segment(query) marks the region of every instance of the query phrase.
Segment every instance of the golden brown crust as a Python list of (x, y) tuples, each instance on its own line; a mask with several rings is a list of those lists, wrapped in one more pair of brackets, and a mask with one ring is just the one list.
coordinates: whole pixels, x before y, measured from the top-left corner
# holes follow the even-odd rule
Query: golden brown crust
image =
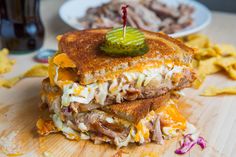
[(156, 98), (150, 99), (145, 99), (127, 102), (124, 102), (120, 104), (116, 104), (104, 107), (104, 108), (101, 109), (107, 112), (114, 114), (120, 118), (121, 118), (133, 123), (137, 123), (147, 115), (151, 110), (155, 110), (166, 103), (170, 98), (170, 93), (163, 95)]
[[(80, 84), (87, 84), (100, 80), (93, 75), (98, 72), (102, 74), (98, 76), (102, 76), (104, 72), (113, 72), (117, 71), (117, 67), (124, 63), (124, 64), (128, 65), (120, 69), (125, 70), (128, 68), (137, 66), (139, 64), (145, 64), (157, 61), (150, 61), (150, 59), (155, 59), (159, 61), (167, 59), (177, 64), (188, 64), (194, 52), (192, 48), (188, 47), (178, 40), (170, 37), (164, 34), (146, 31), (143, 30), (149, 48), (149, 52), (142, 56), (130, 57), (121, 57), (117, 58), (108, 56), (103, 53), (99, 48), (101, 44), (105, 41), (105, 33), (111, 29), (93, 29), (89, 30), (70, 32), (63, 35), (59, 42), (59, 51), (65, 53), (74, 61), (76, 65), (78, 70), (78, 74), (80, 78)], [(87, 78), (92, 77), (89, 79)]]

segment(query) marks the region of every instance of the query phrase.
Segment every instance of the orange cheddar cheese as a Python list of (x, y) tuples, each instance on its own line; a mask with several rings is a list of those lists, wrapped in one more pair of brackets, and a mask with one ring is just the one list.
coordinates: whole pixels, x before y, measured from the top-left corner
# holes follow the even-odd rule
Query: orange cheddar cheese
[(53, 58), (53, 63), (58, 66), (62, 68), (75, 68), (76, 66), (74, 62), (64, 53), (61, 53), (57, 55)]
[(156, 109), (156, 113), (160, 115), (161, 125), (163, 127), (170, 127), (183, 130), (186, 128), (186, 122), (187, 122), (183, 115), (179, 112), (176, 106), (176, 104), (171, 104), (169, 105), (161, 106), (157, 111)]
[(50, 83), (53, 87), (55, 85), (54, 78), (56, 74), (56, 68), (53, 62), (53, 58), (49, 58), (48, 63), (49, 63), (48, 72)]

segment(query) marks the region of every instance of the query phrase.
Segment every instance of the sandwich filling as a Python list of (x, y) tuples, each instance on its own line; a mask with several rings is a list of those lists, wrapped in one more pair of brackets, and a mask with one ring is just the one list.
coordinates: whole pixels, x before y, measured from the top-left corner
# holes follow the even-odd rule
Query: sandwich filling
[[(61, 131), (67, 138), (76, 140), (81, 139), (90, 139), (97, 143), (106, 142), (114, 144), (118, 147), (126, 146), (130, 143), (137, 143), (142, 144), (147, 143), (153, 141), (162, 144), (164, 139), (167, 139), (178, 135), (189, 129), (189, 124), (186, 120), (181, 114), (178, 110), (177, 105), (175, 100), (168, 100), (166, 104), (162, 106), (155, 110), (150, 111), (147, 115), (136, 123), (133, 123), (126, 120), (120, 118), (113, 114), (107, 113), (101, 110), (97, 109), (91, 111), (83, 112), (77, 112), (73, 110), (71, 106), (65, 106), (61, 107), (61, 102), (58, 96), (56, 96), (52, 99), (46, 95), (42, 99), (44, 103), (48, 104), (49, 109), (52, 120), (53, 127), (48, 128), (56, 128), (55, 132)], [(37, 125), (39, 130), (39, 134), (46, 134), (51, 131), (48, 129), (44, 132), (39, 128), (44, 128)]]
[(120, 103), (124, 101), (131, 101), (139, 99), (156, 97), (164, 94), (171, 90), (180, 89), (189, 86), (194, 79), (193, 73), (190, 68), (185, 65), (175, 65), (170, 62), (168, 64), (148, 65), (138, 70), (132, 69), (124, 72), (112, 78), (107, 81), (98, 81), (94, 83), (86, 85), (80, 84), (76, 73), (77, 69), (73, 63), (65, 53), (60, 53), (51, 59), (49, 69), (49, 76), (51, 85), (59, 86), (62, 92), (61, 101), (61, 106), (68, 106), (72, 103), (82, 104), (83, 106), (90, 105), (104, 106), (116, 103)]

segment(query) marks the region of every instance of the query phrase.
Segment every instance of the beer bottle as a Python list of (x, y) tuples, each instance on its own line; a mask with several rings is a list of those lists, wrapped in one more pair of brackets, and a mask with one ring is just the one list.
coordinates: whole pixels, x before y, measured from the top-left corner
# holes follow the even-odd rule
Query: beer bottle
[(8, 48), (11, 52), (12, 53), (26, 53), (31, 52), (38, 49), (42, 46), (44, 37), (44, 28), (40, 18), (39, 8), (40, 6), (40, 0), (0, 0), (0, 34), (1, 44), (0, 44), (2, 48)]

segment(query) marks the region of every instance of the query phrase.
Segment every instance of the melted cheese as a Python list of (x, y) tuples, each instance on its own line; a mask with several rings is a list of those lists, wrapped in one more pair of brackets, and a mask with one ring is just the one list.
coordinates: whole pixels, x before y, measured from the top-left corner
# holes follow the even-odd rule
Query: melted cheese
[(61, 96), (61, 91), (55, 92), (57, 93), (53, 92), (48, 92), (42, 91), (41, 95), (46, 97), (46, 98), (50, 105), (56, 98), (56, 97)]
[(53, 58), (49, 58), (48, 62), (49, 62), (48, 72), (50, 81), (50, 83), (53, 87), (55, 84), (54, 80), (56, 73), (56, 67), (53, 62)]
[(74, 82), (74, 80), (75, 82), (77, 78), (77, 74), (73, 71), (71, 69), (65, 68), (59, 68), (58, 71), (58, 80), (63, 81), (69, 80)]
[(68, 85), (66, 84), (72, 83), (76, 81), (78, 77), (76, 73), (73, 68), (75, 67), (75, 64), (71, 61), (67, 55), (63, 53), (59, 53), (54, 56), (55, 57), (49, 58), (49, 66), (48, 70), (50, 82), (50, 83), (53, 87), (56, 83), (59, 87), (63, 88), (63, 86)]
[(140, 142), (142, 143), (146, 140), (144, 139), (148, 139), (150, 134), (149, 130), (146, 126), (142, 124), (139, 124), (136, 126), (137, 132), (134, 139), (135, 141), (136, 142)]
[(74, 62), (64, 53), (61, 53), (57, 55), (53, 58), (53, 63), (58, 66), (62, 68), (75, 68), (76, 66)]
[(176, 104), (172, 103), (164, 106), (161, 106), (157, 111), (156, 109), (156, 113), (160, 115), (161, 117), (161, 126), (164, 127), (170, 127), (183, 130), (186, 129), (186, 122), (187, 122), (183, 115), (179, 112), (176, 106)]
[(74, 89), (74, 91), (75, 95), (79, 95), (81, 93), (84, 88), (82, 86), (78, 86), (78, 87)]
[(56, 39), (58, 42), (62, 39), (63, 35), (58, 35), (56, 38)]
[(150, 138), (150, 131), (147, 126), (146, 124), (155, 120), (157, 114), (160, 116), (162, 131), (168, 135), (173, 134), (173, 137), (177, 135), (176, 129), (177, 130), (179, 129), (183, 131), (186, 129), (187, 122), (186, 120), (181, 114), (178, 110), (175, 103), (171, 101), (168, 102), (170, 103), (166, 105), (161, 107), (157, 110), (155, 111), (151, 111), (144, 119), (140, 120), (138, 124), (135, 126), (136, 132), (132, 136), (135, 142), (143, 143)]
[(57, 93), (47, 93), (46, 98), (47, 96), (48, 101), (51, 102), (54, 100), (55, 100), (56, 97), (61, 95)]
[(155, 115), (157, 114), (153, 111), (151, 111), (144, 119), (140, 120), (138, 124), (135, 127), (137, 131), (135, 135), (134, 136), (134, 140), (135, 142), (139, 142), (142, 143), (146, 141), (144, 140), (148, 140), (150, 135), (150, 131), (147, 126), (146, 124), (154, 120), (156, 116)]

